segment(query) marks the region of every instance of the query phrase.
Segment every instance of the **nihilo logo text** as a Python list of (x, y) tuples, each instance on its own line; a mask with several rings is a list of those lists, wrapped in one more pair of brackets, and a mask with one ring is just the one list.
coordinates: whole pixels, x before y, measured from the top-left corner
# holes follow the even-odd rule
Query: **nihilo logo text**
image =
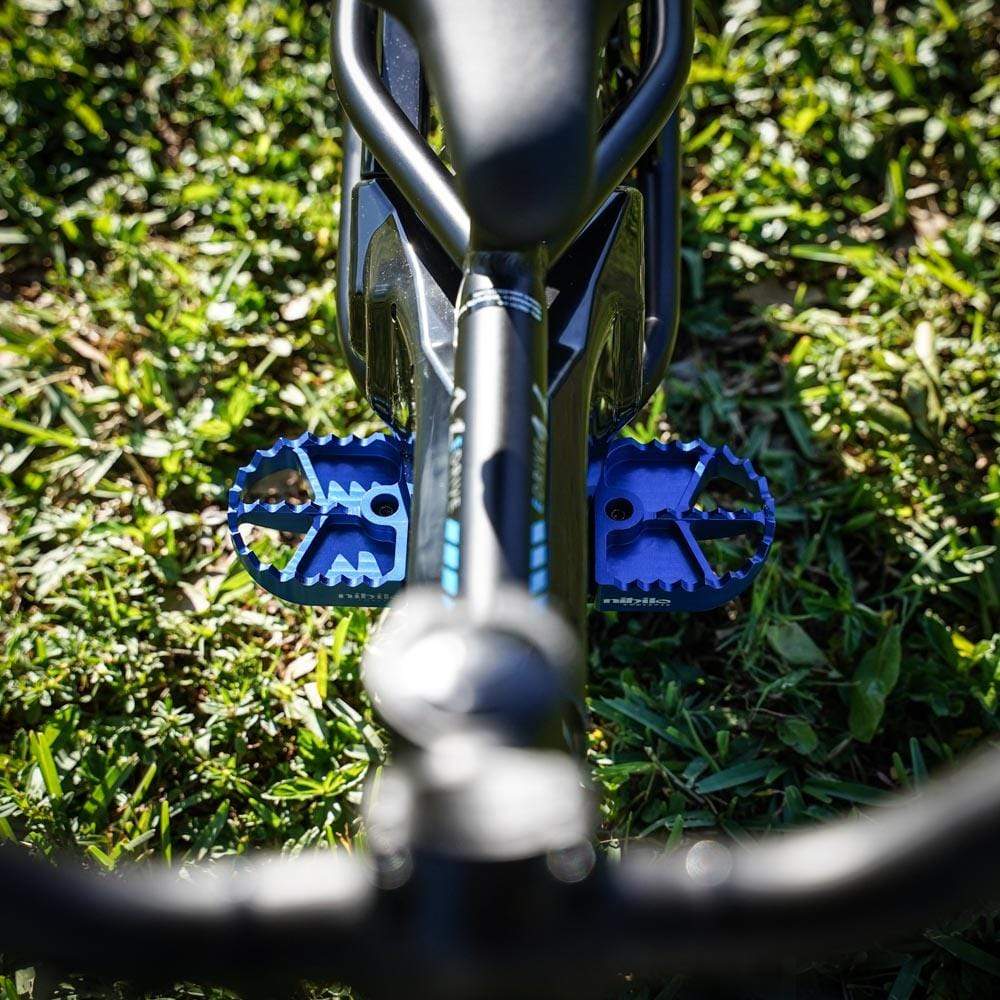
[(666, 607), (670, 606), (671, 602), (669, 598), (652, 597), (627, 597), (621, 597), (603, 598), (601, 603), (605, 606), (632, 607)]

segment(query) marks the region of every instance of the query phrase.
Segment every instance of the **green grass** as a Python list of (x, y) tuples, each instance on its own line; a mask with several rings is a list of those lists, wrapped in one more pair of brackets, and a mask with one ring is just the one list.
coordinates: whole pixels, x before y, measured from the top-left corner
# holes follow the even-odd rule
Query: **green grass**
[[(367, 431), (376, 423), (342, 367), (333, 332), (340, 131), (327, 66), (325, 8), (295, 1), (11, 0), (0, 14), (0, 834), (45, 853), (72, 848), (97, 868), (167, 856), (174, 865), (252, 849), (353, 843), (361, 781), (384, 749), (356, 673), (372, 615), (285, 607), (256, 590), (231, 557), (222, 519), (228, 483), (241, 460), (282, 433)], [(641, 834), (674, 848), (684, 833), (719, 831), (738, 839), (875, 804), (996, 734), (1000, 663), (1000, 221), (1000, 20), (992, 3), (745, 0), (701, 6), (698, 48), (685, 105), (684, 318), (674, 367), (635, 433), (730, 442), (766, 471), (780, 506), (778, 545), (756, 587), (736, 605), (690, 617), (593, 617), (591, 758), (604, 793), (602, 839), (613, 852)], [(1000, 940), (992, 916), (807, 975), (802, 983), (854, 998), (990, 996), (1000, 990)], [(684, 995), (684, 985), (626, 981), (619, 993), (636, 999)], [(2, 987), (9, 1000), (29, 991), (31, 977), (8, 956)]]

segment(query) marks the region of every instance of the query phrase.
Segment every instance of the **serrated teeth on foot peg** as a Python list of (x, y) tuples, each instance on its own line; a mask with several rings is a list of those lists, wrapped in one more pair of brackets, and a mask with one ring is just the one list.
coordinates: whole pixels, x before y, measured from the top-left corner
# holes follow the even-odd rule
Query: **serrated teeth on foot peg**
[[(641, 444), (629, 438), (616, 438), (591, 457), (587, 488), (592, 501), (595, 600), (598, 610), (702, 611), (724, 604), (748, 588), (762, 567), (775, 535), (775, 506), (765, 479), (727, 447), (713, 447), (701, 441)], [(280, 439), (270, 450), (260, 451), (238, 473), (229, 498), (229, 530), (237, 553), (251, 577), (272, 594), (292, 603), (333, 606), (384, 606), (405, 581), (409, 519), (413, 488), (409, 442), (393, 436), (318, 438), (305, 434), (295, 440)], [(301, 536), (293, 555), (282, 568), (262, 561), (244, 542), (239, 528), (247, 523)], [(280, 472), (296, 472), (307, 482), (311, 496), (305, 503), (270, 502), (252, 497), (265, 478)], [(701, 544), (746, 535), (754, 536), (754, 549), (742, 565), (720, 573), (714, 569)], [(754, 508), (704, 510), (697, 504), (704, 491), (715, 480), (725, 480), (746, 492)]]
[[(271, 593), (292, 603), (335, 606), (384, 606), (405, 580), (409, 515), (412, 493), (408, 445), (400, 439), (383, 435), (338, 438), (303, 435), (293, 440), (280, 439), (271, 449), (257, 452), (249, 463), (240, 469), (229, 495), (228, 528), (238, 556), (252, 578)], [(239, 528), (246, 523), (302, 536), (293, 554), (282, 568), (262, 561), (245, 543)], [(307, 482), (312, 499), (299, 505), (285, 501), (270, 503), (250, 498), (263, 479), (280, 472), (296, 472)]]
[[(775, 507), (766, 481), (747, 460), (740, 459), (725, 446), (716, 448), (701, 442), (643, 444), (621, 437), (609, 444), (603, 456), (592, 458), (588, 479), (593, 505), (596, 608), (606, 611), (704, 611), (723, 605), (748, 588), (762, 567), (775, 535)], [(719, 573), (712, 566), (700, 543), (742, 535), (756, 536), (752, 553), (740, 567)], [(696, 505), (711, 481), (724, 480), (746, 491), (755, 509), (703, 510)]]

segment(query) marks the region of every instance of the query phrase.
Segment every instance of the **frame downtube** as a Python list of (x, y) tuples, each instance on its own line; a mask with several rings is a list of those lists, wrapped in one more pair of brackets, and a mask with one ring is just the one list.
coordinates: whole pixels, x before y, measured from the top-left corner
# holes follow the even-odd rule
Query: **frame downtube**
[(548, 589), (546, 508), (548, 445), (547, 385), (548, 347), (545, 287), (546, 260), (543, 251), (519, 253), (480, 251), (468, 254), (456, 315), (455, 389), (451, 411), (449, 491), (442, 578), (444, 590), (488, 607), (501, 584), (519, 583), (537, 596)]

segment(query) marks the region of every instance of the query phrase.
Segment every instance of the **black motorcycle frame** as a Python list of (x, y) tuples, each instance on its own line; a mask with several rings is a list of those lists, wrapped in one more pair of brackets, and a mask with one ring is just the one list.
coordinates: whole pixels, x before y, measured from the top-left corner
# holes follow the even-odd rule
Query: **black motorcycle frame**
[[(597, 207), (580, 232), (554, 246), (507, 252), (476, 248), (449, 177), (426, 140), (430, 102), (415, 44), (397, 20), (354, 2), (335, 4), (333, 39), (339, 91), (366, 138), (345, 122), (339, 276), (340, 339), (351, 372), (381, 418), (399, 434), (413, 434), (414, 492), (407, 580), (411, 585), (441, 581), (446, 591), (489, 601), (492, 584), (515, 581), (550, 598), (582, 636), (589, 575), (586, 471), (590, 454), (635, 415), (662, 380), (675, 339), (679, 314), (679, 129), (674, 106), (690, 60), (691, 22), (688, 4), (648, 3), (643, 15), (645, 75), (607, 129), (597, 154)], [(538, 303), (534, 312), (507, 308), (480, 314), (484, 288), (521, 288), (524, 302)], [(503, 470), (486, 466), (497, 454), (504, 455)], [(555, 474), (548, 470), (550, 453), (561, 457)], [(620, 186), (635, 164), (633, 183)]]

